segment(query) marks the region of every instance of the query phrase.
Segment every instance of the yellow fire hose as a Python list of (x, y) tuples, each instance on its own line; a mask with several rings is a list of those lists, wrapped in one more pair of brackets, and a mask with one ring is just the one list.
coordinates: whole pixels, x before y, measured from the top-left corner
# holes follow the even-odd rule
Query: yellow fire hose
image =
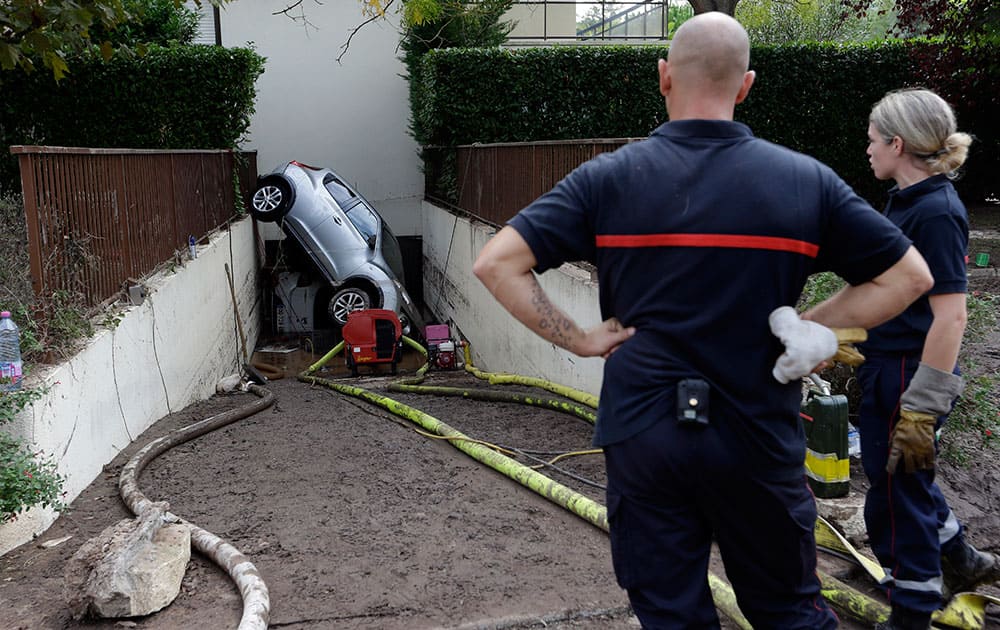
[[(608, 526), (605, 507), (522, 464), (465, 435), (434, 417), (394, 400), (359, 387), (345, 385), (310, 375), (343, 350), (343, 341), (297, 377), (302, 382), (322, 385), (339, 392), (369, 401), (417, 424), (433, 434), (446, 438), (458, 449), (607, 532)], [(817, 571), (824, 597), (840, 611), (862, 621), (874, 623), (888, 619), (889, 607), (821, 571)], [(934, 614), (935, 624), (946, 624), (960, 630), (981, 630), (985, 623), (985, 608), (988, 603), (1000, 604), (998, 599), (975, 593), (964, 593), (956, 596), (947, 608)], [(483, 372), (472, 365), (468, 343), (465, 347), (465, 369), (476, 377), (494, 384), (518, 384), (541, 388), (594, 408), (598, 399), (591, 394), (533, 377)], [(816, 526), (817, 544), (851, 555), (878, 581), (883, 570), (876, 563), (857, 552), (829, 523), (819, 517)], [(744, 630), (752, 628), (737, 606), (731, 586), (710, 572), (708, 578), (716, 607)], [(423, 379), (430, 365), (425, 362), (414, 378), (404, 379), (388, 386), (391, 391), (463, 396), (476, 399), (499, 400), (491, 395), (474, 396), (462, 388), (416, 387)], [(560, 405), (546, 403), (540, 405), (577, 415), (578, 407), (564, 403)], [(531, 397), (508, 395), (501, 400), (536, 404)], [(404, 336), (403, 340), (426, 356), (426, 350), (418, 343)]]
[[(985, 627), (987, 605), (992, 603), (1000, 606), (1000, 598), (973, 592), (966, 592), (955, 595), (942, 610), (936, 611), (932, 617), (932, 623), (962, 630), (980, 630)], [(815, 529), (816, 541), (818, 546), (847, 556), (859, 565), (879, 584), (886, 582), (886, 573), (877, 561), (861, 553), (853, 547), (847, 539), (823, 518), (818, 517)], [(888, 607), (876, 617), (862, 617), (866, 620), (877, 621), (888, 617)]]
[[(873, 623), (884, 621), (889, 617), (889, 607), (820, 571), (816, 571), (821, 579), (822, 593), (833, 605), (847, 614), (862, 621)], [(960, 630), (983, 630), (986, 620), (986, 608), (989, 603), (1000, 605), (1000, 599), (986, 594), (972, 592), (956, 594), (943, 609), (935, 612), (932, 618), (934, 625), (941, 625)], [(860, 553), (822, 517), (818, 517), (815, 527), (816, 544), (821, 547), (850, 556), (855, 562), (862, 566), (871, 577), (880, 584), (885, 581), (885, 572), (876, 561)], [(467, 343), (465, 349), (466, 369), (479, 378), (487, 380), (491, 383), (516, 383), (541, 387), (550, 391), (564, 392), (568, 390), (573, 393), (576, 400), (584, 400), (588, 394), (533, 378), (510, 375), (485, 373), (473, 367), (469, 348)], [(595, 409), (597, 399), (593, 398), (594, 404)]]
[[(382, 407), (397, 415), (413, 422), (429, 432), (447, 438), (452, 445), (480, 462), (485, 464), (604, 531), (609, 531), (606, 507), (538, 472), (472, 439), (434, 417), (394, 400), (362, 388), (338, 383), (311, 375), (341, 351), (344, 343), (340, 343), (318, 361), (297, 376), (299, 381), (312, 384), (319, 384), (344, 394), (363, 399)], [(729, 585), (710, 572), (708, 579), (716, 606), (743, 630), (753, 629), (739, 610), (734, 593)], [(425, 362), (420, 373), (421, 377), (428, 367)], [(504, 379), (504, 382), (522, 382), (515, 379)], [(528, 380), (541, 383), (541, 378)], [(560, 387), (561, 390), (571, 391), (570, 388)], [(409, 339), (409, 345), (418, 344)]]
[(392, 383), (388, 387), (389, 391), (405, 393), (413, 393), (461, 397), (477, 400), (496, 402), (507, 402), (542, 407), (576, 416), (592, 424), (596, 423), (596, 414), (591, 410), (582, 406), (572, 404), (563, 400), (551, 398), (540, 398), (514, 392), (500, 392), (496, 391), (434, 386), (426, 386)]
[(300, 381), (322, 385), (342, 393), (362, 399), (382, 407), (397, 415), (413, 422), (430, 433), (449, 438), (452, 444), (478, 461), (486, 464), (559, 505), (566, 507), (585, 520), (607, 532), (606, 509), (586, 497), (492, 449), (474, 441), (462, 433), (436, 418), (400, 402), (359, 387), (342, 384), (303, 373), (299, 377)]
[(516, 384), (537, 387), (557, 394), (585, 405), (595, 410), (598, 406), (598, 398), (591, 394), (542, 379), (520, 375), (483, 372), (474, 366), (472, 362), (469, 344), (465, 342), (464, 346), (465, 362), (465, 369), (474, 376), (491, 384)]

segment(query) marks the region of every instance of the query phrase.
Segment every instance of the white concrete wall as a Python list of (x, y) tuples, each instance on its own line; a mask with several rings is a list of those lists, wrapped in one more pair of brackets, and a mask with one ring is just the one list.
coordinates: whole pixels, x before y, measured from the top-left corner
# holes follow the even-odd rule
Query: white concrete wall
[(258, 150), (259, 172), (266, 173), (289, 159), (334, 169), (376, 206), (398, 236), (419, 235), (423, 179), (417, 153), (418, 147), (407, 131), (411, 112), (404, 66), (398, 58), (398, 15), (391, 13), (388, 21), (376, 21), (366, 26), (351, 39), (349, 50), (339, 64), (336, 60), (352, 29), (364, 22), (360, 2), (306, 2), (299, 6), (309, 24), (272, 13), (292, 3), (254, 0), (226, 4), (221, 10), (221, 32), (224, 46), (245, 46), (250, 41), (257, 52), (267, 58), (264, 74), (257, 81), (258, 98), (245, 148)]
[[(462, 218), (425, 201), (423, 208), (424, 297), (427, 305), (444, 322), (450, 319), (472, 346), (474, 364), (487, 371), (508, 372), (542, 378), (599, 395), (604, 362), (601, 358), (580, 358), (540, 339), (507, 313), (472, 274), (472, 265), (484, 245), (495, 232), (492, 226)], [(554, 303), (572, 315), (581, 326), (590, 327), (600, 322), (597, 288), (589, 273), (574, 265), (564, 265), (539, 276), (540, 283)]]
[[(198, 246), (198, 257), (176, 268), (159, 273), (145, 283), (149, 294), (140, 306), (127, 306), (117, 327), (99, 330), (80, 353), (56, 367), (38, 369), (27, 377), (26, 386), (47, 390), (43, 397), (17, 417), (11, 433), (25, 439), (58, 462), (58, 473), (65, 476), (66, 503), (75, 499), (101, 472), (103, 467), (156, 420), (214, 394), (218, 379), (239, 371), (243, 358), (225, 266), (232, 270), (239, 308), (250, 353), (260, 332), (258, 264), (250, 218), (211, 235), (208, 244)], [(51, 510), (33, 509), (12, 523), (0, 525), (0, 555), (46, 529), (56, 518)]]

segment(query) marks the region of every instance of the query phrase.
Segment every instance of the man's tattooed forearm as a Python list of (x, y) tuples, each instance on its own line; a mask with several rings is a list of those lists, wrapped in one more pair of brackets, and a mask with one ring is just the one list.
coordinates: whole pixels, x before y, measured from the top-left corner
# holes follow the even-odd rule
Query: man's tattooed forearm
[(548, 299), (540, 285), (536, 284), (532, 289), (531, 303), (539, 315), (539, 326), (547, 337), (556, 344), (564, 348), (568, 347), (570, 340), (570, 334), (574, 327), (573, 322), (556, 308)]

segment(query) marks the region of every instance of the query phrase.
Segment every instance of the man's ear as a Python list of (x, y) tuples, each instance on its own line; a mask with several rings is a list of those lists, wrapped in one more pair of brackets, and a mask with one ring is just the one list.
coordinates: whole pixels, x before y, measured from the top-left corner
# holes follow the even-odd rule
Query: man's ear
[(751, 88), (755, 78), (755, 71), (749, 70), (744, 75), (742, 84), (735, 100), (736, 105), (743, 102), (747, 96)]
[(658, 70), (660, 91), (663, 96), (667, 96), (671, 88), (670, 68), (668, 62), (662, 58), (658, 60)]

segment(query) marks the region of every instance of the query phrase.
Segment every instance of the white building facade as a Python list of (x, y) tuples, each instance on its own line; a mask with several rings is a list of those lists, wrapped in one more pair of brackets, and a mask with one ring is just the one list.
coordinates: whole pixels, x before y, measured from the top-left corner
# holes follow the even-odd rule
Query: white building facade
[[(218, 10), (222, 45), (229, 47), (250, 46), (266, 59), (265, 71), (257, 81), (257, 105), (243, 148), (258, 150), (258, 168), (263, 174), (289, 159), (334, 169), (376, 206), (398, 236), (419, 236), (423, 182), (417, 145), (408, 132), (410, 110), (405, 68), (399, 58), (398, 16), (394, 14), (366, 25), (351, 38), (348, 50), (341, 55), (352, 31), (365, 21), (359, 2), (305, 2), (287, 14), (276, 14), (293, 3), (282, 0), (230, 2)], [(211, 28), (212, 7), (203, 2), (204, 28)], [(214, 43), (214, 32), (202, 34), (203, 43)]]

